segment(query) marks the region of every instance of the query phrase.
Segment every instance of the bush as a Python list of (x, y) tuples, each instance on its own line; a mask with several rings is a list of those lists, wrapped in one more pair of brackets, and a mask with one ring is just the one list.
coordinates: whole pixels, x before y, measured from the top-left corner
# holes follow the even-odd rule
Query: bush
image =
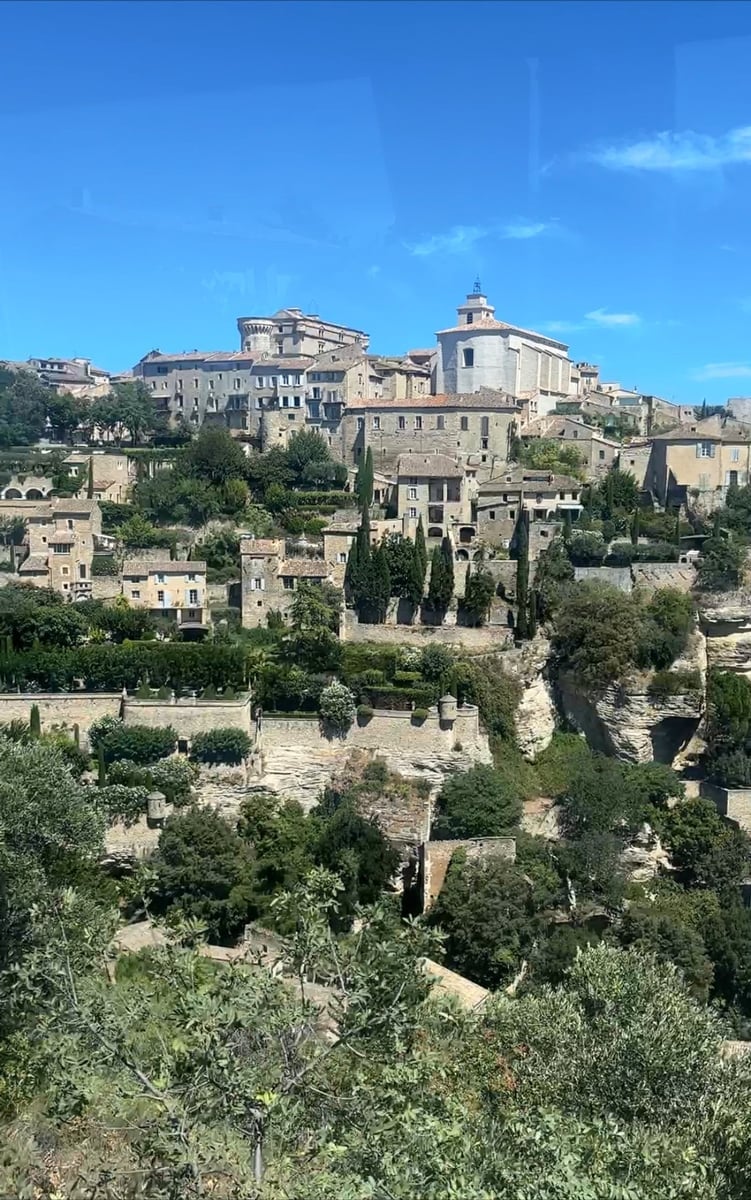
[(141, 765), (153, 763), (174, 753), (178, 736), (173, 728), (153, 728), (148, 726), (124, 725), (118, 721), (117, 727), (112, 729), (101, 739), (105, 760), (108, 764), (123, 759)]
[(353, 694), (347, 686), (338, 681), (333, 681), (322, 690), (319, 699), (319, 711), (322, 719), (339, 733), (344, 733), (353, 723), (356, 713), (356, 708)]
[(697, 577), (697, 587), (703, 590), (712, 591), (733, 590), (739, 587), (742, 581), (744, 560), (744, 550), (742, 545), (734, 539), (730, 539), (714, 536), (707, 539), (703, 545)]
[(50, 646), (9, 653), (0, 657), (0, 676), (22, 690), (29, 690), (28, 685), (35, 684), (43, 691), (72, 691), (82, 683), (85, 691), (117, 691), (134, 689), (147, 676), (154, 687), (169, 685), (176, 690), (201, 689), (210, 682), (220, 686), (244, 687), (246, 678), (246, 653), (242, 647), (202, 643), (139, 641), (120, 645), (90, 644), (72, 647)]
[(648, 693), (652, 699), (659, 701), (675, 695), (701, 692), (702, 688), (700, 671), (687, 669), (671, 670), (664, 669), (656, 672), (649, 684)]
[(517, 794), (512, 791), (503, 775), (490, 766), (480, 765), (452, 776), (446, 780), (438, 797), (436, 815), (431, 834), (436, 839), (491, 837), (506, 834), (517, 824), (521, 816), (522, 804)]
[(605, 561), (605, 565), (617, 567), (629, 566), (633, 562), (637, 556), (637, 547), (630, 542), (615, 542), (611, 545)]
[(395, 672), (393, 679), (394, 683), (402, 686), (420, 682), (422, 678), (420, 671), (399, 670)]
[(677, 562), (679, 557), (679, 551), (675, 543), (659, 542), (642, 544), (632, 547), (634, 551), (633, 562)]
[(574, 530), (568, 543), (568, 554), (571, 562), (576, 566), (600, 566), (604, 560), (607, 548), (603, 536), (597, 533), (578, 530)]
[(360, 704), (357, 709), (357, 717), (363, 721), (371, 719), (374, 714), (374, 710), (370, 705)]
[(248, 754), (251, 748), (251, 739), (245, 731), (237, 728), (228, 727), (215, 729), (196, 735), (191, 741), (191, 758), (195, 761), (207, 764), (216, 764), (239, 765)]
[(569, 589), (560, 605), (556, 623), (555, 644), (564, 666), (572, 670), (581, 685), (594, 690), (599, 690), (622, 678), (636, 662), (641, 633), (641, 613), (636, 599), (606, 584), (587, 581)]
[(413, 709), (411, 714), (413, 722), (423, 722), (428, 717), (429, 713), (428, 709), (420, 707)]
[(91, 569), (92, 577), (116, 577), (118, 574), (118, 563), (112, 555), (107, 555), (95, 554), (92, 560)]

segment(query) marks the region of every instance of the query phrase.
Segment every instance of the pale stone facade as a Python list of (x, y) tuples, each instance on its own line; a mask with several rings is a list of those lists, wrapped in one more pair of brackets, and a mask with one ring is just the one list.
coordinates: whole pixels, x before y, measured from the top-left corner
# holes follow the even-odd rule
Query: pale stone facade
[(86, 453), (75, 452), (66, 457), (63, 464), (67, 474), (73, 480), (80, 483), (79, 498), (87, 498), (90, 464), (93, 475), (93, 498), (99, 501), (106, 501), (121, 504), (127, 502), (130, 485), (135, 481), (135, 464), (126, 455), (97, 452)]
[(751, 429), (744, 425), (714, 416), (657, 436), (653, 439), (648, 481), (649, 488), (663, 505), (691, 504), (710, 511), (724, 504), (728, 486), (732, 484), (745, 485), (751, 480)]
[(96, 541), (101, 537), (101, 511), (96, 500), (81, 499), (52, 499), (47, 501), (14, 500), (0, 501), (0, 517), (20, 517), (27, 523), (24, 544), (27, 555), (20, 564), (18, 574), (21, 580), (58, 591), (67, 599), (85, 599), (91, 596), (91, 569)]
[(390, 401), (371, 399), (356, 401), (346, 408), (342, 422), (343, 434), (342, 458), (348, 466), (357, 467), (371, 447), (375, 471), (387, 474), (395, 473), (400, 455), (407, 453), (426, 454), (439, 453), (458, 460), (465, 469), (474, 471), (479, 479), (489, 476), (494, 462), (507, 463), (520, 410), (513, 398), (497, 392), (488, 391), (472, 395), (437, 395)]
[(580, 481), (567, 476), (557, 476), (549, 472), (516, 467), (479, 485), (476, 503), (476, 520), (478, 537), (488, 545), (509, 547), (521, 512), (528, 513), (530, 523), (560, 522), (568, 510), (574, 519), (582, 511)]
[(473, 393), (484, 387), (500, 390), (515, 396), (536, 392), (564, 397), (570, 395), (572, 365), (566, 345), (540, 333), (523, 329), (495, 320), (493, 306), (478, 290), (467, 296), (466, 302), (458, 307), (456, 324), (437, 333), (439, 348), (436, 371), (436, 388), (438, 392)]
[(464, 471), (453, 458), (440, 454), (400, 454), (397, 465), (397, 516), (403, 519), (405, 532), (414, 538), (420, 518), (427, 539), (440, 539), (450, 535), (453, 540), (469, 543), (476, 533), (472, 522), (468, 481)]
[(34, 371), (41, 380), (56, 391), (69, 393), (78, 397), (92, 399), (106, 395), (110, 391), (111, 379), (109, 373), (93, 365), (90, 360), (83, 358), (64, 359), (60, 358), (31, 358), (22, 367)]
[(207, 602), (206, 563), (200, 561), (131, 559), (125, 561), (122, 568), (122, 594), (133, 607), (146, 608), (153, 612), (175, 620), (183, 628), (202, 629), (209, 623), (210, 617)]
[(317, 584), (333, 580), (329, 564), (323, 558), (287, 557), (284, 539), (261, 539), (242, 536), (240, 544), (242, 568), (242, 625), (250, 628), (266, 626), (268, 613), (277, 612), (286, 617), (301, 581)]
[(267, 355), (285, 356), (318, 355), (337, 347), (355, 344), (367, 349), (369, 335), (365, 332), (324, 320), (316, 314), (305, 314), (298, 308), (284, 308), (270, 316), (260, 317), (238, 317), (237, 322), (242, 350), (249, 351), (256, 357)]

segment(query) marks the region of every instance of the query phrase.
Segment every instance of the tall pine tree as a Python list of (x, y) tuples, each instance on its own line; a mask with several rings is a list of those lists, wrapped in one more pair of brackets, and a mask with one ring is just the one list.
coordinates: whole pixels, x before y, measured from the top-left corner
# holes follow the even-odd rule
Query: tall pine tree
[(640, 532), (640, 511), (637, 505), (634, 511), (631, 522), (630, 529), (630, 536), (632, 545), (637, 546)]
[(93, 460), (93, 456), (90, 456), (88, 464), (87, 499), (94, 499), (94, 479)]

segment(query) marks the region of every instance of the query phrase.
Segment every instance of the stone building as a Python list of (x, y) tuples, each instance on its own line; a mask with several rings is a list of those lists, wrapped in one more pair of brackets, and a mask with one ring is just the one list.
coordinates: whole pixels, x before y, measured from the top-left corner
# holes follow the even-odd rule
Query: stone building
[(400, 456), (397, 465), (397, 516), (403, 519), (404, 532), (413, 538), (421, 517), (427, 539), (439, 539), (449, 535), (454, 541), (469, 543), (474, 539), (475, 527), (472, 521), (468, 481), (463, 469), (454, 458), (440, 454), (407, 453)]
[(683, 505), (690, 500), (691, 505), (710, 511), (723, 505), (730, 484), (746, 485), (751, 479), (751, 428), (718, 415), (676, 428), (653, 438), (648, 478), (648, 487), (663, 506)]
[[(350, 509), (335, 513), (326, 527), (322, 530), (323, 552), (323, 560), (327, 564), (329, 573), (328, 578), (336, 587), (343, 587), (347, 561), (352, 543), (357, 535), (360, 523), (360, 516)], [(401, 519), (372, 519), (371, 524), (371, 545), (375, 546), (386, 536), (393, 534), (409, 535), (408, 521)]]
[(105, 501), (122, 504), (127, 501), (130, 486), (135, 480), (135, 462), (123, 454), (112, 454), (100, 452), (74, 452), (67, 456), (62, 465), (70, 479), (80, 483), (80, 488), (77, 494), (80, 498), (87, 498), (90, 464), (93, 475), (93, 498), (99, 501)]
[(294, 600), (295, 593), (301, 581), (313, 584), (320, 584), (331, 579), (330, 565), (322, 557), (287, 557), (286, 544), (283, 539), (263, 539), (251, 537), (241, 537), (240, 544), (242, 570), (241, 597), (243, 626), (250, 628), (266, 625), (267, 614), (278, 611), (285, 618)]
[(527, 511), (531, 523), (551, 524), (560, 522), (568, 510), (574, 519), (583, 510), (580, 498), (582, 486), (580, 481), (567, 476), (555, 475), (549, 472), (516, 467), (479, 485), (475, 509), (477, 535), (486, 545), (508, 547), (511, 542), (521, 511)]
[(48, 498), (54, 489), (54, 479), (50, 476), (22, 474), (14, 474), (6, 485), (0, 489), (0, 500), (39, 500)]
[(93, 365), (90, 360), (83, 358), (64, 359), (60, 358), (31, 358), (24, 364), (19, 364), (25, 369), (34, 371), (42, 381), (58, 392), (66, 392), (78, 397), (93, 399), (107, 394), (111, 386), (111, 378), (108, 372)]
[(164, 354), (156, 350), (144, 356), (133, 368), (134, 378), (142, 380), (152, 394), (156, 408), (175, 422), (184, 421), (198, 429), (207, 419), (228, 423), (224, 413), (233, 412), (240, 414), (234, 424), (253, 433), (259, 421), (252, 419), (256, 409), (250, 398), (256, 395), (255, 381), (252, 371), (256, 356), (242, 352), (188, 352), (181, 354)]
[(528, 426), (524, 436), (537, 437), (546, 440), (558, 440), (575, 449), (579, 457), (582, 468), (587, 478), (596, 479), (609, 470), (619, 455), (621, 443), (605, 437), (598, 428), (572, 416), (553, 415), (542, 418)]
[(90, 598), (92, 592), (91, 569), (95, 548), (101, 536), (101, 511), (96, 500), (80, 499), (53, 499), (44, 501), (8, 500), (0, 502), (0, 517), (20, 517), (27, 523), (23, 549), (26, 554), (18, 569), (20, 579), (38, 586), (53, 588), (69, 600)]
[(198, 631), (205, 629), (210, 622), (206, 581), (206, 563), (201, 561), (131, 559), (124, 562), (121, 574), (123, 595), (133, 607), (146, 608), (155, 613), (176, 621), (183, 630), (191, 629)]
[(386, 474), (395, 473), (400, 455), (407, 453), (426, 454), (438, 453), (457, 459), (463, 467), (471, 467), (479, 477), (489, 476), (494, 462), (507, 463), (520, 409), (514, 399), (506, 394), (487, 390), (473, 395), (436, 395), (389, 401), (368, 398), (350, 403), (343, 416), (342, 457), (346, 465), (356, 467), (371, 447), (375, 471)]
[(475, 393), (485, 386), (518, 397), (525, 393), (539, 392), (544, 395), (568, 396), (572, 391), (571, 366), (566, 345), (540, 333), (523, 329), (494, 319), (495, 310), (480, 290), (479, 281), (475, 290), (457, 310), (457, 323), (438, 332), (438, 355), (436, 367), (436, 391), (451, 393)]
[(370, 335), (362, 331), (325, 321), (316, 314), (305, 314), (298, 308), (285, 308), (268, 317), (238, 317), (237, 322), (242, 350), (250, 352), (255, 358), (266, 356), (315, 356), (342, 346), (357, 345), (367, 349)]

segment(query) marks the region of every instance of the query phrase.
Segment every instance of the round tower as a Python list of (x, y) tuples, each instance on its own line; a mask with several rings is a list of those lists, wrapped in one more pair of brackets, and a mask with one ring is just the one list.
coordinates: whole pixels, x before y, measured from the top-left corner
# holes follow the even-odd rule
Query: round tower
[(237, 322), (241, 343), (241, 350), (253, 353), (260, 357), (272, 354), (272, 344), (273, 322), (263, 318), (239, 318)]

